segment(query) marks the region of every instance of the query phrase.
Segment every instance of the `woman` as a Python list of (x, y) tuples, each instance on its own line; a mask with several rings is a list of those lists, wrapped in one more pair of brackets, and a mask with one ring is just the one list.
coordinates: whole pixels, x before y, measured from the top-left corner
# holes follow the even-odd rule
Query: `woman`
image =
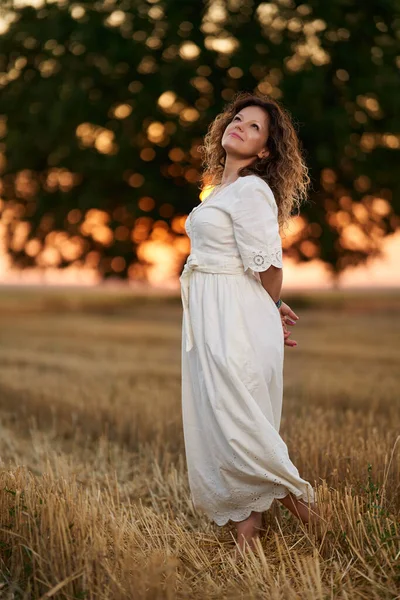
[(275, 498), (306, 523), (319, 517), (312, 486), (302, 478), (288, 455), (287, 446), (279, 434), (282, 406), (284, 345), (293, 346), (287, 324), (293, 325), (298, 317), (279, 297), (282, 285), (282, 247), (278, 228), (289, 220), (293, 208), (305, 198), (309, 180), (299, 147), (299, 142), (288, 114), (271, 98), (241, 91), (211, 125), (202, 148), (205, 167), (201, 182), (213, 185), (214, 189), (205, 200), (191, 211), (184, 226), (191, 241), (191, 252), (180, 277), (183, 308), (182, 337), (182, 403), (184, 436), (190, 488), (195, 508), (205, 513), (220, 526), (232, 519), (236, 524), (239, 549), (253, 548), (261, 522), (262, 512), (268, 509)]

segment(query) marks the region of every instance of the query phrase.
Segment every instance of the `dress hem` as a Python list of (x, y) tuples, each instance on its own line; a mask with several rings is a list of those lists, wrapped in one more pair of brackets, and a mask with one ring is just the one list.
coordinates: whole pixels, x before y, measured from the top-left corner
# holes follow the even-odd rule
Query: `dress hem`
[(275, 499), (281, 499), (285, 497), (291, 493), (297, 499), (308, 501), (310, 499), (311, 502), (315, 502), (315, 496), (302, 492), (300, 494), (296, 494), (288, 490), (286, 493), (278, 495), (273, 497), (269, 502), (265, 503), (265, 501), (261, 504), (255, 504), (254, 506), (248, 507), (238, 518), (238, 513), (235, 514), (221, 520), (217, 520), (215, 517), (208, 514), (208, 517), (219, 526), (221, 527), (225, 525), (230, 521), (237, 523), (247, 519), (253, 511), (258, 512), (264, 512), (271, 508), (270, 507)]

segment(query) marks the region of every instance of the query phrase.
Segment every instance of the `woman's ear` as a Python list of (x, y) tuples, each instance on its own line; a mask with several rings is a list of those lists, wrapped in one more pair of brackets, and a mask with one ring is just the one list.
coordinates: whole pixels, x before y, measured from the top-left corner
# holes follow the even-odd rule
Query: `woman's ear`
[(269, 156), (270, 152), (268, 149), (264, 149), (258, 153), (258, 156), (260, 159), (265, 158)]

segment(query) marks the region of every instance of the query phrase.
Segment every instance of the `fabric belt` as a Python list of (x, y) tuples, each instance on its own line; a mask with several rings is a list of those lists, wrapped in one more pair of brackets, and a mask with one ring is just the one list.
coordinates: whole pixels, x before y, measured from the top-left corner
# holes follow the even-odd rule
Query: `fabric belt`
[(214, 253), (206, 253), (197, 251), (191, 253), (187, 259), (182, 272), (179, 278), (181, 285), (181, 295), (186, 333), (186, 351), (192, 350), (194, 339), (190, 316), (189, 305), (190, 278), (194, 270), (196, 270), (207, 273), (228, 274), (235, 275), (244, 273), (244, 267), (241, 258), (230, 256), (221, 256)]

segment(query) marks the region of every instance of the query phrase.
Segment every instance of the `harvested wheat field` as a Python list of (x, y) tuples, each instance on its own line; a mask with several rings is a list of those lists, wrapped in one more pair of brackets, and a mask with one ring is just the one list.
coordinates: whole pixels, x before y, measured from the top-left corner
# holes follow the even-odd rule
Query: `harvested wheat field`
[(285, 392), (280, 432), (301, 475), (316, 487), (317, 497), (325, 510), (326, 522), (319, 537), (308, 530), (278, 502), (264, 514), (263, 531), (257, 553), (236, 564), (232, 559), (234, 525), (219, 528), (194, 511), (188, 489), (180, 408), (181, 298), (140, 298), (124, 292), (1, 289), (0, 296), (0, 441), (1, 475), (0, 585), (2, 598), (124, 599), (316, 599), (400, 599), (400, 428), (399, 377), (400, 292), (317, 293), (284, 298), (300, 316), (291, 336), (299, 342), (298, 348), (285, 348)]

